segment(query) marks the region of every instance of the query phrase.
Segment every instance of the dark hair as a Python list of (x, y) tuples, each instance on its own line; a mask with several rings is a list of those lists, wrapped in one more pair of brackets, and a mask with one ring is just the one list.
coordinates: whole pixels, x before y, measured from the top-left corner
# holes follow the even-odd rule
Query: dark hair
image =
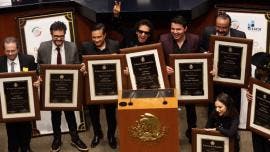
[(259, 52), (255, 54), (254, 54), (251, 59), (251, 64), (255, 66), (256, 66), (255, 73), (255, 78), (263, 81), (268, 82), (270, 81), (270, 54), (265, 52)]
[(178, 16), (174, 17), (171, 21), (171, 23), (181, 24), (184, 28), (186, 28), (188, 24), (186, 20), (183, 16)]
[(229, 20), (229, 26), (231, 26), (231, 17), (227, 14), (225, 13), (227, 12), (222, 11), (217, 13), (219, 14), (216, 16), (216, 20), (217, 18), (221, 18), (225, 20)]
[(19, 45), (20, 46), (18, 41), (17, 38), (16, 38), (12, 36), (8, 36), (10, 37), (6, 37), (4, 40), (4, 44), (3, 42), (4, 46), (3, 46), (5, 50), (5, 44), (14, 43), (16, 44), (17, 49), (19, 49)]
[(95, 25), (91, 31), (93, 32), (94, 31), (98, 30), (102, 30), (103, 34), (107, 33), (106, 32), (106, 26), (102, 23), (99, 23), (95, 24)]
[(232, 98), (232, 97), (227, 94), (223, 92), (221, 93), (217, 96), (216, 101), (218, 100), (219, 101), (225, 105), (227, 109), (227, 110), (224, 114), (224, 116), (231, 117), (238, 115), (238, 112), (235, 106), (235, 104)]
[(52, 25), (51, 23), (50, 30), (51, 35), (53, 32), (54, 31), (59, 30), (64, 31), (65, 34), (67, 29), (67, 28), (65, 24), (64, 23), (60, 21), (58, 21), (54, 22)]
[(153, 41), (153, 33), (154, 27), (151, 21), (147, 19), (143, 19), (139, 21), (135, 24), (135, 27), (134, 27), (136, 31), (138, 31), (140, 26), (144, 25), (148, 27), (149, 27), (150, 30), (149, 33), (150, 34), (148, 38), (147, 39), (146, 43), (149, 43)]
[(146, 19), (143, 19), (139, 21), (135, 24), (135, 27), (136, 31), (140, 29), (138, 28), (143, 25), (148, 26), (150, 30), (151, 31), (149, 31), (152, 36), (153, 32), (153, 27), (154, 29), (153, 25), (150, 20)]

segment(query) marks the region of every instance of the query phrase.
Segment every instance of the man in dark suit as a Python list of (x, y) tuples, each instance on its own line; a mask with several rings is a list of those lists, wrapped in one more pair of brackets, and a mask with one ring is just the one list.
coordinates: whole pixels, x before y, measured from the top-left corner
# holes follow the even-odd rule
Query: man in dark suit
[[(234, 29), (231, 28), (231, 20), (230, 16), (225, 13), (226, 12), (222, 12), (218, 14), (216, 18), (216, 25), (214, 26), (210, 26), (205, 28), (205, 30), (204, 30), (200, 40), (200, 50), (203, 52), (205, 52), (209, 50), (209, 40), (211, 35), (225, 36), (229, 37), (233, 37), (246, 38), (246, 36), (244, 32)], [(238, 110), (239, 111), (240, 111), (241, 91), (241, 89), (236, 87), (231, 86), (227, 86), (214, 84), (214, 99), (216, 99), (217, 95), (221, 93), (222, 92), (224, 92), (230, 95), (233, 99), (235, 103)], [(212, 106), (209, 107), (209, 114), (211, 113), (213, 106), (211, 103)]]
[[(77, 48), (75, 44), (71, 42), (64, 41), (66, 30), (67, 29), (65, 24), (59, 21), (53, 23), (50, 27), (51, 37), (52, 35), (52, 40), (50, 41), (42, 42), (38, 50), (37, 60), (39, 64), (76, 64), (80, 63)], [(71, 137), (72, 145), (78, 149), (80, 151), (88, 151), (88, 147), (81, 141), (78, 135), (75, 115), (73, 111), (64, 111), (69, 130)], [(62, 111), (57, 111), (53, 110), (55, 111), (51, 111), (51, 116), (53, 131), (54, 139), (51, 147), (51, 151), (53, 152), (57, 152), (61, 150), (61, 117)]]
[[(181, 16), (177, 16), (171, 20), (171, 26), (170, 33), (164, 34), (160, 36), (160, 41), (162, 44), (166, 61), (167, 65), (169, 64), (169, 54), (193, 53), (198, 52), (199, 37), (197, 35), (185, 32), (187, 31), (187, 21)], [(195, 105), (193, 104), (187, 104), (185, 105), (186, 109), (186, 112), (188, 128), (186, 131), (186, 136), (189, 138), (189, 142), (191, 142), (191, 134), (192, 128), (196, 128), (196, 121), (197, 121)], [(174, 69), (168, 66), (165, 68), (167, 69), (167, 73), (170, 75), (174, 73)]]
[[(92, 42), (85, 42), (82, 44), (81, 51), (82, 55), (93, 55), (110, 54), (114, 54), (119, 52), (119, 46), (118, 42), (108, 39), (106, 37), (105, 25), (101, 23), (99, 23), (94, 26), (91, 33), (92, 37)], [(105, 109), (106, 113), (107, 123), (108, 127), (107, 136), (110, 147), (114, 149), (117, 148), (117, 142), (115, 137), (116, 123), (116, 118), (115, 113), (116, 105), (117, 104), (113, 103), (111, 104), (107, 104), (103, 105)], [(93, 127), (94, 137), (91, 143), (91, 147), (93, 148), (97, 146), (102, 138), (103, 138), (103, 135), (100, 123), (100, 105), (90, 105), (89, 107), (89, 111), (90, 117)]]
[(231, 20), (230, 16), (223, 12), (222, 12), (218, 14), (216, 18), (216, 25), (214, 26), (209, 26), (205, 28), (202, 34), (200, 41), (200, 50), (204, 52), (208, 51), (209, 47), (209, 40), (211, 35), (225, 36), (232, 37), (246, 38), (246, 36), (244, 32), (234, 29), (231, 28)]
[[(14, 37), (6, 37), (4, 41), (4, 55), (0, 57), (0, 72), (17, 72), (35, 70), (36, 68), (34, 57), (29, 55), (26, 55), (19, 53), (19, 45), (16, 38)], [(32, 133), (32, 126), (30, 121), (24, 121), (22, 122), (6, 123), (6, 127), (8, 139), (8, 151), (11, 152), (19, 152), (19, 148), (21, 152), (29, 152), (30, 150), (30, 144)]]

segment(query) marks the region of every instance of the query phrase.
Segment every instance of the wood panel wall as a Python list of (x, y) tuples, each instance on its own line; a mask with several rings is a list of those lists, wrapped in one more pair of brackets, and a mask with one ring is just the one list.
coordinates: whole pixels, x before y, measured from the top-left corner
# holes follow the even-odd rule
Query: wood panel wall
[[(8, 36), (15, 36), (18, 38), (20, 38), (18, 25), (17, 20), (18, 17), (31, 16), (65, 11), (73, 9), (75, 12), (75, 27), (77, 32), (76, 35), (76, 41), (79, 48), (82, 41), (91, 41), (91, 28), (95, 23), (78, 13), (80, 7), (74, 3), (65, 3), (61, 4), (58, 4), (55, 6), (54, 4), (48, 5), (27, 6), (27, 7), (22, 6), (8, 9), (0, 9), (0, 55), (4, 54), (3, 53), (3, 39)], [(170, 18), (177, 15), (181, 15), (188, 16), (186, 12), (181, 13), (177, 12), (165, 13), (167, 12), (160, 13), (156, 12), (153, 14), (154, 12), (142, 14), (138, 13), (130, 14), (125, 14), (129, 19), (123, 22), (132, 29), (133, 24), (141, 18), (149, 18), (154, 23), (155, 29), (154, 38), (158, 41), (160, 34), (170, 32)], [(200, 35), (205, 27), (211, 25), (215, 25), (215, 17), (217, 13), (217, 10), (213, 4), (207, 13), (196, 19), (191, 22), (188, 28), (188, 32), (194, 33)], [(97, 14), (97, 21), (100, 22), (106, 23), (111, 20), (111, 13), (106, 13), (104, 14)], [(122, 37), (114, 31), (108, 31), (108, 37), (121, 41)], [(265, 5), (261, 4), (256, 4), (256, 8), (265, 7)], [(241, 6), (249, 7), (254, 5), (247, 4), (243, 4), (242, 1)], [(237, 6), (238, 2), (232, 5)], [(270, 2), (269, 2), (267, 6), (270, 7)], [(163, 17), (166, 16), (166, 18)]]
[(75, 10), (75, 28), (77, 29), (76, 38), (77, 45), (81, 43), (82, 41), (86, 41), (90, 40), (90, 33), (91, 27), (94, 23), (90, 21), (86, 18), (77, 13), (76, 9), (73, 7), (68, 7), (64, 6), (43, 6), (32, 8), (34, 7), (26, 7), (22, 9), (17, 9), (11, 8), (12, 10), (5, 11), (1, 11), (0, 14), (0, 43), (1, 41), (0, 48), (0, 55), (4, 54), (3, 53), (3, 39), (8, 36), (14, 36), (20, 39), (19, 31), (19, 27), (17, 22), (17, 18), (20, 17), (33, 16), (37, 15), (48, 14), (57, 12), (61, 12), (69, 10)]

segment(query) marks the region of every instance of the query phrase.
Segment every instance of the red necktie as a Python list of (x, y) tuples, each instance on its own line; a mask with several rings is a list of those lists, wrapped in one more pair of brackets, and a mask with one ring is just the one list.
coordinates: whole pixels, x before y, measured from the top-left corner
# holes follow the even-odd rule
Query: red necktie
[(56, 48), (57, 52), (57, 64), (62, 64), (61, 53), (60, 52), (60, 48), (58, 47)]

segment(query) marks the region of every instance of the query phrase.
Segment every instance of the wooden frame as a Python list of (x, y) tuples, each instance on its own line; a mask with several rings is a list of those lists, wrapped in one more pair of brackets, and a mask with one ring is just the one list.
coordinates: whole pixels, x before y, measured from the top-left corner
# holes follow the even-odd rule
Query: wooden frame
[[(253, 78), (250, 78), (250, 85), (249, 92), (252, 93), (252, 100), (249, 104), (248, 113), (248, 127), (251, 131), (256, 132), (256, 133), (269, 139), (270, 137), (270, 128), (269, 121), (270, 115), (269, 117), (270, 97), (270, 84), (257, 80)], [(268, 123), (264, 126), (258, 123), (263, 123), (257, 121), (264, 121), (264, 123)], [(262, 103), (262, 101), (264, 101), (267, 103)], [(258, 106), (259, 108), (257, 109), (256, 107)]]
[[(224, 150), (221, 152), (233, 152), (234, 150), (234, 139), (232, 139), (228, 137), (223, 136), (219, 131), (208, 131), (204, 129), (193, 128), (192, 131), (192, 152), (202, 152), (203, 145), (202, 144), (202, 140), (211, 140), (210, 143), (212, 148), (213, 147), (214, 149), (214, 145), (217, 143), (215, 142), (223, 142), (224, 144)], [(214, 150), (215, 149), (211, 150), (214, 151)], [(204, 141), (206, 142), (208, 141)]]
[[(141, 46), (132, 47), (130, 48), (120, 49), (121, 54), (126, 54), (127, 66), (128, 64), (130, 78), (132, 89), (136, 90), (137, 89), (148, 89), (148, 88), (137, 88), (137, 82), (134, 71), (133, 67), (134, 65), (131, 60), (133, 57), (134, 61), (136, 58), (140, 58), (140, 60), (142, 63), (146, 60), (148, 60), (144, 58), (148, 57), (147, 58), (153, 57), (155, 61), (156, 68), (155, 70), (157, 75), (158, 83), (159, 87), (155, 87), (149, 88), (149, 89), (160, 89), (169, 88), (169, 83), (166, 70), (166, 64), (165, 64), (163, 51), (161, 43), (155, 43), (157, 44), (153, 44)], [(147, 76), (149, 77), (148, 82), (151, 77), (152, 82), (153, 75), (150, 72), (154, 72), (147, 70), (149, 71), (145, 70), (144, 72), (149, 72), (148, 75)], [(141, 72), (143, 71), (138, 70), (139, 68), (137, 67), (138, 69), (136, 69)], [(148, 87), (150, 85), (144, 84)], [(144, 79), (146, 78), (144, 75)]]
[[(213, 96), (213, 86), (212, 75), (209, 73), (212, 69), (212, 54), (210, 53), (191, 53), (189, 54), (171, 54), (169, 55), (170, 65), (174, 70), (175, 71), (173, 75), (171, 75), (170, 79), (171, 85), (174, 89), (175, 87), (178, 92), (178, 100), (182, 103), (207, 103), (212, 100)], [(198, 87), (197, 85), (201, 85), (202, 89), (202, 95), (194, 95), (188, 94), (186, 95), (182, 93), (181, 83), (184, 81), (189, 81), (187, 82), (186, 83), (186, 87), (193, 87), (195, 85)], [(182, 82), (180, 72), (182, 72), (183, 73), (180, 67), (180, 64), (185, 65), (189, 64), (188, 70), (192, 70), (193, 68), (193, 71), (191, 71), (193, 76), (189, 76), (184, 78)], [(193, 86), (190, 86), (189, 82), (194, 80), (197, 76), (196, 76), (194, 71), (196, 67), (196, 63), (198, 67), (199, 66), (202, 65), (201, 70), (202, 77), (202, 81), (193, 82)], [(183, 69), (186, 70), (188, 69)], [(189, 93), (191, 92), (186, 92)]]
[(64, 12), (57, 12), (49, 14), (37, 15), (36, 16), (18, 17), (17, 21), (19, 29), (22, 48), (22, 50), (26, 51), (27, 50), (28, 51), (23, 53), (33, 55), (36, 59), (37, 57), (37, 51), (41, 42), (47, 41), (51, 40), (50, 25), (56, 21), (60, 21), (64, 23), (67, 27), (67, 31), (65, 35), (65, 40), (68, 41), (75, 42), (75, 30), (74, 26), (75, 19), (73, 11), (68, 11)]
[(252, 55), (253, 54), (260, 52), (268, 52), (269, 54), (270, 34), (270, 27), (269, 29), (270, 23), (269, 24), (270, 17), (270, 13), (268, 10), (258, 9), (235, 8), (232, 8), (228, 6), (228, 9), (226, 6), (218, 8), (219, 13), (220, 12), (226, 12), (231, 18), (231, 28), (239, 30), (245, 32), (246, 36), (250, 39), (253, 39), (254, 43), (252, 51)]
[[(83, 77), (82, 72), (80, 72), (81, 65), (79, 64), (54, 65), (48, 64), (42, 64), (40, 65), (41, 73), (41, 77), (43, 81), (42, 85), (41, 86), (41, 93), (42, 109), (45, 110), (80, 110), (81, 108), (82, 94)], [(63, 102), (62, 99), (59, 99), (62, 101), (60, 102), (55, 101), (55, 103), (52, 103), (50, 97), (51, 99), (51, 93), (55, 93), (53, 94), (59, 97), (57, 98), (62, 98), (63, 98), (68, 101)], [(55, 86), (50, 86), (52, 85), (51, 83), (52, 79), (58, 83), (56, 84), (52, 84)], [(54, 90), (54, 92), (50, 91), (50, 87), (54, 87), (54, 89), (58, 89), (58, 91)], [(71, 90), (67, 89), (68, 85), (71, 85)], [(69, 96), (68, 98), (66, 97), (60, 96), (64, 94), (66, 96), (70, 95)], [(68, 78), (64, 77), (68, 76)], [(60, 95), (58, 94), (61, 93)]]
[[(38, 89), (35, 87), (33, 87), (33, 81), (37, 79), (36, 74), (36, 72), (32, 71), (30, 72), (22, 72), (4, 73), (0, 73), (0, 95), (1, 99), (0, 110), (0, 122), (9, 122), (26, 121), (39, 120), (40, 118), (40, 113), (38, 95)], [(8, 98), (6, 93), (10, 94), (8, 96), (15, 98), (14, 100), (18, 100), (24, 96), (24, 95), (28, 96), (28, 103), (27, 103), (29, 107), (25, 110), (29, 110), (27, 111), (21, 111), (19, 112), (15, 110), (17, 112), (7, 112), (11, 110), (8, 110), (6, 98)], [(24, 105), (16, 103), (11, 103), (10, 107), (19, 106), (18, 109), (16, 110), (20, 110), (19, 107), (25, 106), (25, 103)], [(27, 89), (27, 94), (25, 94), (24, 89)], [(9, 89), (9, 91), (5, 93), (5, 89)], [(23, 86), (26, 82), (27, 88)]]
[[(239, 87), (247, 87), (251, 69), (251, 56), (252, 50), (253, 40), (249, 39), (232, 37), (228, 37), (211, 35), (210, 40), (210, 52), (215, 54), (214, 55), (213, 68), (216, 72), (215, 77), (214, 75), (213, 80), (217, 83), (221, 83), (227, 85), (231, 85)], [(225, 66), (223, 64), (223, 72), (224, 73), (220, 73), (221, 70), (217, 67), (222, 65), (218, 63), (221, 56), (227, 65)], [(231, 74), (233, 69), (240, 70), (238, 74), (235, 73)], [(226, 50), (220, 51), (219, 47), (225, 47)], [(240, 62), (238, 66), (236, 62)], [(222, 56), (219, 54), (223, 53)], [(226, 56), (223, 54), (227, 53)], [(232, 51), (236, 51), (237, 52), (232, 52)], [(239, 57), (240, 54), (240, 59), (238, 59)], [(236, 69), (236, 68), (240, 68), (241, 69)], [(219, 76), (222, 75), (223, 74), (223, 76)]]
[[(84, 55), (83, 58), (83, 62), (85, 63), (88, 74), (86, 78), (84, 79), (86, 80), (85, 91), (86, 104), (97, 104), (106, 103), (117, 102), (118, 96), (118, 92), (126, 88), (127, 85), (126, 80), (127, 82), (125, 75), (124, 77), (123, 71), (126, 66), (125, 61), (125, 55), (121, 54), (107, 54), (105, 55)], [(96, 82), (98, 76), (99, 77), (103, 75), (103, 79), (102, 77), (99, 82)], [(96, 74), (95, 74), (94, 70), (99, 71), (100, 75)], [(101, 87), (97, 87), (96, 85), (103, 86), (107, 86), (102, 89), (101, 88)], [(108, 90), (110, 89), (110, 92), (105, 93), (102, 91)], [(115, 78), (115, 82), (114, 82), (109, 79), (114, 78)], [(113, 71), (112, 67), (116, 67)], [(109, 72), (107, 68), (111, 69), (110, 70)], [(101, 89), (97, 91), (97, 88)], [(113, 91), (111, 89), (117, 89)]]

